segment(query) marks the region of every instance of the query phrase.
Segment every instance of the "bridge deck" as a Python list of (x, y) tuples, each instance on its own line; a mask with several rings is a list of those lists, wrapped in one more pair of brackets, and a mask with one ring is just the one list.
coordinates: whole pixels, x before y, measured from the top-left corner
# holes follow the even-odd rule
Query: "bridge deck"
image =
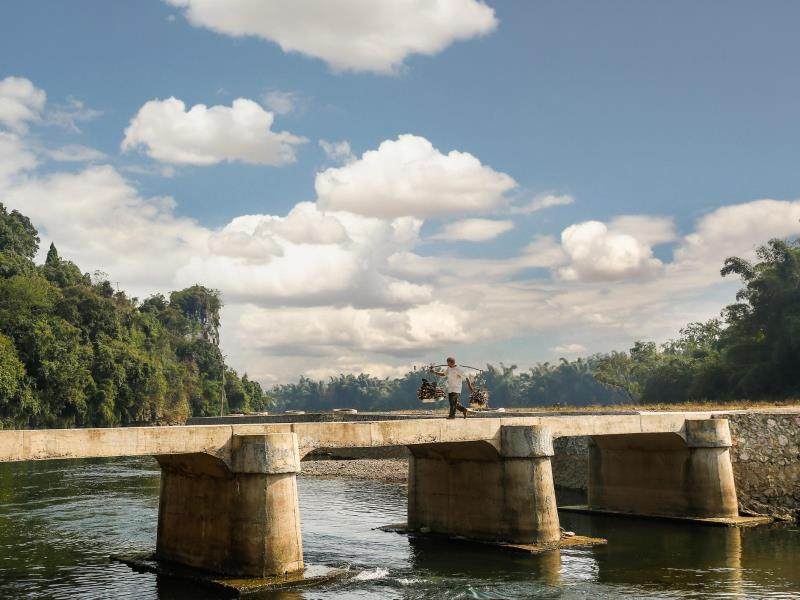
[(412, 419), (396, 421), (294, 423), (280, 424), (202, 425), (180, 426), (0, 431), (0, 462), (76, 458), (205, 453), (227, 460), (230, 455), (230, 442), (233, 435), (294, 432), (298, 435), (301, 456), (316, 448), (374, 447), (449, 442), (486, 441), (495, 445), (499, 444), (500, 427), (504, 425), (545, 425), (550, 427), (553, 437), (642, 433), (672, 433), (683, 434), (685, 420), (710, 418), (711, 412), (643, 412), (635, 414), (574, 415), (530, 417), (511, 417), (449, 420), (443, 419)]

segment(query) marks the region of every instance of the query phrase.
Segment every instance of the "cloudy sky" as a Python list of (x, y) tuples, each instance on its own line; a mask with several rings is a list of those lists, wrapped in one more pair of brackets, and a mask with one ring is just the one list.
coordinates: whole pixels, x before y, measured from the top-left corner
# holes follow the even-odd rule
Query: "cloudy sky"
[(509, 361), (526, 367), (538, 361), (626, 347), (635, 339), (665, 340), (688, 321), (707, 319), (733, 298), (737, 284), (718, 277), (725, 256), (748, 255), (767, 238), (800, 235), (800, 5), (795, 2), (681, 1), (389, 0), (143, 0), (135, 2), (29, 0), (0, 7), (0, 201), (31, 216), (44, 238), (87, 271), (100, 269), (137, 297), (199, 283), (222, 290), (224, 302), (222, 343), (232, 365), (269, 385), (305, 374), (320, 378), (340, 371), (393, 375), (415, 364), (453, 354), (466, 364)]

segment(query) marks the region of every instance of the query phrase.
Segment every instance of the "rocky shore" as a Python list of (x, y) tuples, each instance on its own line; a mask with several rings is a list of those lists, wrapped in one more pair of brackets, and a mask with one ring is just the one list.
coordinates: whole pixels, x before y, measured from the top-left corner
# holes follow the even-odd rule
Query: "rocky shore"
[(406, 483), (407, 478), (408, 464), (407, 459), (350, 459), (348, 460), (306, 460), (301, 463), (301, 476), (310, 477), (341, 477), (359, 479), (368, 479), (396, 483)]

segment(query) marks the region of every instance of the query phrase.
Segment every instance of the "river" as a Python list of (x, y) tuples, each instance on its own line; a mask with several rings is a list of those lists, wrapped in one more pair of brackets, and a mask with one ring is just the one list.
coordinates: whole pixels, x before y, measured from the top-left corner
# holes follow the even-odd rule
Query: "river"
[[(746, 530), (694, 526), (662, 522), (562, 514), (562, 526), (582, 534), (607, 537), (609, 545), (528, 556), (460, 543), (414, 539), (373, 528), (405, 519), (405, 487), (396, 484), (340, 479), (316, 479), (298, 478), (305, 557), (307, 564), (350, 565), (352, 570), (347, 578), (313, 589), (263, 594), (257, 598), (301, 599), (534, 598), (800, 598), (800, 527), (793, 525), (769, 526)], [(159, 479), (158, 465), (150, 457), (0, 464), (0, 598), (116, 598), (191, 600), (221, 597), (214, 591), (134, 571), (108, 559), (109, 555), (153, 551), (156, 532)]]

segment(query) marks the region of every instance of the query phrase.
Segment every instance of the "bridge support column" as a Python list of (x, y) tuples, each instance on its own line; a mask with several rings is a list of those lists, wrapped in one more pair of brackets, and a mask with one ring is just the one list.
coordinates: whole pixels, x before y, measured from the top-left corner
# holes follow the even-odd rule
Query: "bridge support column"
[(487, 442), (438, 443), (410, 446), (408, 502), (408, 527), (412, 530), (464, 537), (479, 540), (541, 545), (557, 544), (561, 537), (550, 460), (553, 454), (552, 439), (549, 428), (536, 426), (502, 426), (500, 452)]
[(729, 519), (738, 517), (738, 507), (730, 456), (731, 438), (727, 419), (722, 419), (686, 420), (684, 439), (677, 434), (640, 434), (593, 436), (589, 445), (588, 505), (590, 509), (648, 516), (689, 517), (708, 519)]
[(303, 569), (303, 561), (296, 479), (300, 466), (296, 434), (292, 433), (232, 436), (231, 465), (207, 454), (167, 455), (157, 456), (162, 472), (156, 554), (157, 558), (228, 575), (248, 577), (263, 577), (286, 574)]

